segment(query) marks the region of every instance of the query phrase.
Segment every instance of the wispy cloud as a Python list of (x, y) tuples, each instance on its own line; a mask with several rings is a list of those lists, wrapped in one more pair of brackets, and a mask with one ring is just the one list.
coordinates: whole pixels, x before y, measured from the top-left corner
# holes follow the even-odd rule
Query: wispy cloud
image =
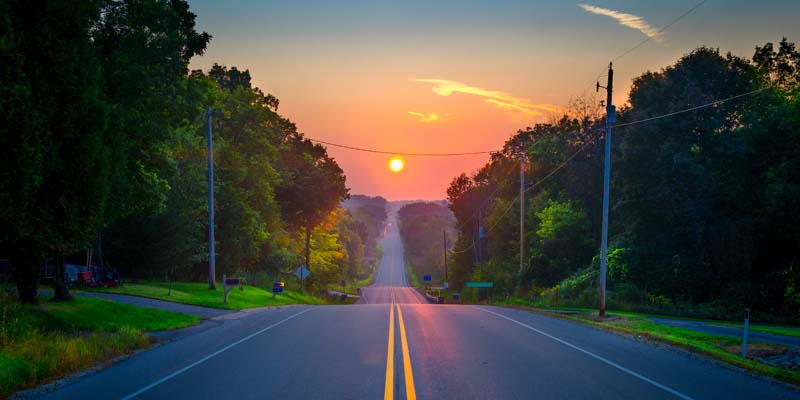
[(418, 121), (422, 123), (427, 123), (436, 121), (440, 119), (440, 116), (436, 113), (430, 113), (426, 115), (426, 114), (418, 112), (410, 111), (408, 111), (408, 114), (414, 116), (419, 117)]
[(474, 95), (483, 97), (486, 102), (500, 108), (518, 111), (533, 116), (544, 116), (543, 112), (556, 113), (563, 112), (562, 108), (551, 104), (536, 104), (525, 98), (518, 97), (506, 92), (488, 89), (469, 85), (455, 81), (440, 79), (432, 79), (412, 78), (411, 81), (425, 83), (433, 84), (432, 91), (438, 95), (443, 96), (449, 96), (455, 93), (460, 93)]
[(639, 31), (654, 40), (658, 41), (662, 41), (660, 32), (649, 24), (644, 18), (636, 15), (630, 14), (595, 6), (579, 3), (577, 5), (586, 11), (598, 15), (607, 16), (612, 18), (622, 25)]

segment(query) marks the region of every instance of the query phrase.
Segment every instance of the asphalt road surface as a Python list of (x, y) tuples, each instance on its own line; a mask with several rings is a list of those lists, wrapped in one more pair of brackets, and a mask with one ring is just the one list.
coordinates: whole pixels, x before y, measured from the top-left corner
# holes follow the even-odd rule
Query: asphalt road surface
[(226, 320), (220, 326), (164, 344), (53, 392), (47, 398), (74, 399), (414, 399), (800, 399), (800, 392), (665, 346), (647, 344), (566, 321), (517, 310), (494, 307), (426, 304), (419, 294), (407, 286), (400, 242), (396, 226), (390, 226), (383, 242), (384, 253), (374, 285), (365, 289), (361, 304), (333, 306), (290, 306), (255, 312)]

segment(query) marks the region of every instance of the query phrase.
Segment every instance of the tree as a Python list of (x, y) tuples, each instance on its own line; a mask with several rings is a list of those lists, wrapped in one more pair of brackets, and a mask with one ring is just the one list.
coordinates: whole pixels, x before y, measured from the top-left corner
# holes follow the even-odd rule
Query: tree
[(114, 140), (107, 128), (109, 108), (101, 92), (99, 63), (90, 44), (88, 35), (90, 24), (99, 11), (95, 4), (75, 1), (37, 4), (9, 1), (2, 4), (8, 24), (4, 36), (9, 39), (3, 50), (3, 85), (15, 96), (3, 96), (3, 111), (0, 123), (0, 142), (4, 149), (14, 149), (3, 156), (0, 181), (3, 188), (0, 223), (4, 228), (3, 241), (13, 254), (20, 300), (28, 302), (35, 301), (39, 267), (47, 254), (56, 254), (57, 260), (56, 299), (69, 299), (63, 272), (63, 254), (87, 244), (96, 226), (102, 223), (106, 215), (111, 169), (111, 156), (105, 144)]
[(152, 167), (160, 160), (159, 147), (168, 135), (172, 113), (166, 112), (172, 90), (185, 74), (189, 59), (204, 50), (210, 36), (194, 32), (194, 18), (184, 1), (152, 1), (137, 2), (87, 2), (83, 1), (37, 2), (4, 1), (1, 5), (4, 18), (2, 58), (3, 113), (0, 130), (0, 142), (4, 148), (14, 149), (3, 161), (0, 183), (4, 189), (0, 225), (4, 226), (2, 239), (4, 247), (12, 249), (20, 300), (35, 302), (38, 269), (48, 253), (56, 256), (56, 300), (69, 299), (63, 264), (65, 254), (86, 248), (101, 227), (134, 211), (162, 207), (167, 186)]
[(332, 211), (338, 206), (340, 202), (348, 197), (348, 190), (345, 185), (346, 178), (335, 160), (328, 155), (324, 147), (315, 144), (298, 133), (293, 133), (286, 141), (283, 163), (286, 173), (286, 179), (278, 188), (276, 194), (285, 220), (291, 227), (303, 229), (305, 236), (305, 259), (306, 265), (311, 271), (311, 238), (314, 228), (323, 222)]
[(548, 200), (547, 205), (535, 214), (539, 221), (536, 233), (538, 239), (531, 250), (533, 260), (532, 265), (531, 277), (541, 286), (551, 286), (590, 263), (595, 250), (591, 234), (589, 221), (585, 213), (575, 202)]

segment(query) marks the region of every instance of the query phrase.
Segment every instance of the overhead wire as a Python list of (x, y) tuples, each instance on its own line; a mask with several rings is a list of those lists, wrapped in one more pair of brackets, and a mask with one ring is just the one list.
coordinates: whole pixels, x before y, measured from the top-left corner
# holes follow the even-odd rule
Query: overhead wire
[[(696, 4), (688, 10), (657, 31), (655, 35), (660, 35), (676, 23), (682, 19), (690, 14), (701, 6), (709, 0), (702, 0)], [(643, 45), (651, 40), (654, 36), (647, 36), (647, 37), (634, 46), (625, 51), (621, 54), (614, 58), (611, 62), (615, 62), (630, 53), (634, 51)]]
[[(483, 233), (487, 235), (497, 226), (513, 207), (516, 202), (520, 197), (522, 193), (525, 193), (538, 186), (551, 177), (557, 172), (563, 168), (575, 158), (579, 154), (591, 143), (584, 143), (574, 153), (543, 177), (530, 186), (526, 188), (513, 199), (494, 224)], [(459, 254), (471, 250), (475, 245), (474, 240), (471, 245), (459, 251), (451, 251), (452, 254)]]
[[(693, 12), (709, 0), (701, 0), (685, 12), (674, 19), (669, 23), (655, 32), (658, 36), (663, 33), (675, 24)], [(646, 38), (630, 48), (629, 48), (611, 60), (612, 63), (617, 61), (622, 58), (631, 53), (643, 45), (652, 40), (652, 36), (646, 36)], [(597, 84), (597, 82), (606, 72), (604, 68), (597, 76), (583, 91)]]
[[(487, 204), (500, 189), (501, 187), (500, 185), (496, 185), (494, 189), (484, 200), (476, 209), (480, 210)], [(504, 180), (515, 170), (517, 166), (519, 161), (518, 162), (512, 163), (507, 172), (503, 175), (502, 180)], [(476, 213), (472, 213), (468, 219), (460, 224), (455, 228), (459, 230), (468, 224), (476, 215)]]
[(642, 119), (625, 123), (616, 124), (612, 126), (616, 128), (634, 125), (652, 121), (677, 115), (724, 103), (733, 100), (751, 95), (773, 88), (773, 86), (768, 86), (732, 96), (727, 98), (714, 101), (705, 104), (692, 107), (681, 110)]
[(340, 144), (316, 139), (308, 137), (305, 138), (313, 142), (330, 146), (352, 150), (380, 154), (404, 156), (415, 156), (438, 157), (465, 156), (472, 155), (478, 155), (489, 154), (499, 152), (499, 150), (476, 151), (472, 152), (442, 153), (413, 153), (393, 151), (364, 148)]
[[(757, 89), (726, 98), (681, 110), (639, 120), (614, 125), (615, 128), (635, 125), (673, 116), (713, 106), (768, 90), (774, 87), (772, 85)], [(574, 153), (545, 176), (529, 187), (522, 192), (527, 192), (534, 187), (538, 186), (568, 164), (581, 152), (587, 147), (589, 143), (583, 145)], [(509, 204), (494, 224), (487, 229), (484, 234), (487, 235), (497, 226), (514, 206), (522, 194), (518, 194)], [(472, 245), (458, 251), (451, 251), (452, 254), (456, 254), (463, 253), (472, 249), (476, 244), (473, 240)]]

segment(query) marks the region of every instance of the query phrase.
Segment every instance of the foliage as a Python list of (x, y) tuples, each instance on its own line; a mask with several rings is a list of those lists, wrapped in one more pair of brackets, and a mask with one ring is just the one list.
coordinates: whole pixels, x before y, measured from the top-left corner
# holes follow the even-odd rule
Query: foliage
[[(0, 254), (13, 260), (21, 299), (35, 301), (38, 271), (45, 260), (55, 257), (57, 298), (67, 298), (63, 262), (72, 254), (94, 249), (98, 264), (117, 269), (126, 277), (202, 280), (207, 269), (206, 109), (212, 109), (215, 168), (215, 223), (218, 273), (279, 276), (298, 265), (301, 254), (310, 262), (310, 237), (347, 196), (344, 174), (324, 148), (311, 142), (298, 133), (294, 124), (278, 114), (279, 99), (252, 86), (250, 71), (215, 64), (208, 72), (187, 70), (191, 58), (204, 52), (211, 35), (195, 31), (195, 17), (184, 0), (61, 2), (32, 7), (13, 0), (0, 2), (3, 25), (0, 31), (3, 88), (0, 145), (13, 150), (2, 161), (0, 181), (5, 189), (0, 195)], [(339, 275), (364, 276), (362, 263), (366, 253), (372, 254), (381, 227), (380, 211), (372, 202), (355, 217), (359, 221), (374, 217), (362, 228), (348, 216), (330, 227), (317, 245), (325, 249), (329, 240), (342, 246), (332, 274), (315, 274), (320, 283)], [(296, 249), (301, 228), (306, 237), (306, 251)]]
[(8, 295), (2, 293), (0, 312), (0, 396), (6, 396), (17, 390), (43, 383), (63, 376), (73, 371), (85, 368), (149, 345), (149, 341), (142, 331), (171, 329), (192, 325), (199, 321), (196, 317), (152, 309), (147, 309), (98, 299), (76, 298), (68, 302), (52, 303), (36, 306), (16, 302)]
[(311, 239), (314, 228), (323, 223), (328, 216), (348, 195), (343, 172), (334, 159), (327, 155), (325, 148), (305, 138), (300, 134), (294, 133), (287, 138), (285, 143), (286, 149), (282, 160), (287, 176), (283, 183), (278, 189), (276, 194), (284, 220), (292, 228), (302, 228), (305, 235), (305, 266), (313, 272), (311, 261)]
[(399, 231), (403, 242), (407, 262), (412, 268), (416, 277), (431, 275), (432, 281), (437, 283), (444, 281), (444, 233), (450, 238), (456, 237), (453, 231), (453, 218), (451, 213), (447, 208), (435, 203), (418, 202), (405, 205), (398, 212)]
[(16, 150), (3, 158), (0, 180), (4, 189), (0, 214), (5, 252), (9, 251), (16, 266), (19, 296), (26, 301), (34, 302), (36, 272), (48, 253), (57, 257), (56, 297), (61, 300), (69, 297), (64, 280), (63, 261), (65, 253), (85, 249), (102, 226), (132, 212), (162, 209), (168, 185), (154, 170), (164, 142), (180, 120), (171, 111), (171, 96), (182, 81), (190, 58), (204, 51), (210, 36), (194, 31), (194, 16), (184, 1), (151, 1), (137, 2), (85, 2), (79, 1), (47, 2), (37, 5), (16, 1), (3, 2), (3, 51), (2, 85), (4, 89), (4, 119), (0, 123), (0, 146)]
[[(666, 114), (763, 88), (757, 93), (687, 113), (614, 129), (608, 264), (609, 302), (635, 308), (692, 310), (703, 315), (726, 315), (745, 307), (788, 318), (800, 316), (797, 266), (800, 261), (800, 157), (800, 104), (797, 96), (800, 85), (800, 53), (785, 38), (776, 49), (771, 43), (757, 48), (752, 61), (701, 46), (661, 71), (645, 73), (634, 80), (628, 104), (620, 108), (619, 124)], [(586, 305), (596, 304), (601, 218), (603, 120), (583, 106), (552, 123), (538, 124), (520, 131), (476, 174), (456, 176), (448, 189), (448, 199), (461, 232), (453, 253), (454, 284), (463, 286), (464, 277), (477, 276), (476, 260), (477, 214), (481, 210), (487, 231), (482, 277), (500, 282), (500, 292), (525, 296), (543, 291), (550, 297), (560, 287), (563, 301)], [(525, 256), (523, 274), (516, 274), (519, 261), (519, 182), (514, 170), (521, 152), (526, 153), (525, 179), (531, 183), (525, 197)]]

